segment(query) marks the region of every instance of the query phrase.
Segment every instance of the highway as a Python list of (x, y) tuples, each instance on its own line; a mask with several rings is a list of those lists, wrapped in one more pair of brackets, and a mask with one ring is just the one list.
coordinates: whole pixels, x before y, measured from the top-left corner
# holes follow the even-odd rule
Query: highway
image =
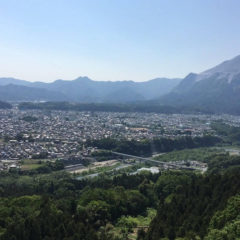
[(74, 171), (85, 168), (86, 167), (81, 164), (74, 164), (76, 165), (71, 165), (65, 166), (65, 168), (64, 169), (70, 172), (73, 171)]
[(127, 154), (111, 151), (111, 153), (121, 156), (124, 156), (125, 157), (138, 159), (142, 161), (146, 161), (154, 163), (160, 165), (165, 165), (176, 168), (180, 169), (193, 170), (199, 170), (198, 168), (192, 167), (183, 166), (179, 165), (166, 162), (164, 162), (156, 160), (149, 158), (141, 157)]

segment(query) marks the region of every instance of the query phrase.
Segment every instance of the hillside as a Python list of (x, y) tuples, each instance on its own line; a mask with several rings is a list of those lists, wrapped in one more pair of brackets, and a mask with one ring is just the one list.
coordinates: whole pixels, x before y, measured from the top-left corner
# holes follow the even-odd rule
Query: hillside
[(213, 68), (198, 74), (191, 73), (180, 82), (170, 93), (159, 99), (162, 104), (167, 104), (177, 106), (181, 106), (193, 108), (217, 113), (221, 113), (240, 114), (240, 55), (232, 60), (226, 61), (219, 65)]
[[(159, 78), (144, 82), (122, 81), (110, 82), (112, 81), (94, 81), (86, 77), (80, 77), (74, 80), (57, 80), (51, 83), (37, 82), (30, 82), (9, 78), (0, 78), (0, 86), (6, 86), (10, 84), (14, 84), (11, 88), (13, 92), (15, 87), (19, 95), (22, 94), (26, 96), (25, 100), (34, 101), (38, 101), (39, 97), (34, 98), (37, 89), (54, 92), (54, 99), (49, 99), (49, 97), (45, 97), (44, 99), (48, 98), (48, 100), (55, 100), (80, 102), (91, 103), (91, 102), (98, 103), (124, 103), (140, 101), (150, 100), (161, 96), (170, 92), (180, 81), (180, 79), (173, 79)], [(3, 93), (2, 100), (9, 100), (7, 90), (6, 88), (2, 90)], [(15, 100), (23, 101), (23, 98), (16, 95)], [(26, 89), (23, 87), (28, 87), (28, 92), (21, 93)]]
[(29, 87), (11, 84), (4, 86), (0, 86), (0, 100), (5, 101), (54, 101), (67, 100), (67, 98), (61, 93), (56, 92), (43, 89)]
[(10, 104), (6, 102), (0, 101), (0, 109), (10, 109), (12, 107), (11, 104)]

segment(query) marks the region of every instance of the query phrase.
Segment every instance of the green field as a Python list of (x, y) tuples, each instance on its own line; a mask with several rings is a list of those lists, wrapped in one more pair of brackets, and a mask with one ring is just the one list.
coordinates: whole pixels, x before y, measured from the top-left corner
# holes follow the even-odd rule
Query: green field
[(231, 149), (240, 150), (240, 146), (238, 145), (232, 145), (228, 146), (225, 146), (222, 148), (227, 149)]
[(21, 169), (24, 171), (33, 170), (45, 165), (45, 164), (44, 160), (40, 160), (28, 159), (24, 159), (23, 161), (22, 159)]
[(174, 151), (166, 154), (155, 157), (154, 159), (166, 162), (171, 161), (194, 161), (207, 162), (209, 158), (216, 154), (226, 153), (224, 149), (216, 148), (211, 148), (213, 147), (209, 148), (201, 148), (187, 149), (178, 151)]

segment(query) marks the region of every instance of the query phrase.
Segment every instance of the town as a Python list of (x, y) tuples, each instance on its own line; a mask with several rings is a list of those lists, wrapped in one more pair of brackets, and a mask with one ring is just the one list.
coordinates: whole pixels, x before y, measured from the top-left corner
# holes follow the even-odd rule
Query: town
[(52, 160), (61, 159), (65, 161), (76, 159), (90, 158), (93, 162), (91, 154), (98, 149), (88, 146), (87, 142), (90, 140), (97, 140), (105, 138), (111, 138), (133, 140), (140, 141), (146, 139), (152, 139), (162, 137), (175, 139), (184, 136), (200, 137), (206, 134), (216, 135), (215, 131), (211, 127), (211, 123), (220, 120), (233, 126), (240, 126), (240, 118), (236, 116), (224, 115), (210, 115), (172, 114), (140, 113), (124, 113), (102, 112), (85, 112), (63, 111), (39, 111), (35, 110), (21, 111), (16, 108), (9, 110), (0, 110), (0, 169), (5, 170), (21, 167), (21, 160), (28, 159)]

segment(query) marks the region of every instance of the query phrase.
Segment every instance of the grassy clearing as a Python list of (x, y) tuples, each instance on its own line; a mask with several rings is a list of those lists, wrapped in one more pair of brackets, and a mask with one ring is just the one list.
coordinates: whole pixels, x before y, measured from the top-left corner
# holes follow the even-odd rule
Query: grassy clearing
[(212, 148), (202, 148), (188, 149), (177, 151), (170, 152), (160, 156), (155, 157), (154, 159), (167, 162), (170, 161), (175, 161), (190, 160), (194, 161), (207, 162), (209, 158), (211, 158), (213, 155), (218, 154), (225, 153), (225, 150), (220, 148), (214, 148), (210, 147)]
[(45, 160), (41, 160), (29, 159), (25, 159), (23, 160), (22, 161), (21, 168), (23, 171), (32, 170), (36, 169), (42, 166), (44, 166)]
[(43, 165), (39, 164), (28, 164), (26, 165), (22, 165), (21, 168), (23, 171), (33, 170), (38, 168)]
[(221, 148), (226, 149), (231, 149), (240, 150), (240, 146), (236, 145), (233, 145), (229, 146), (224, 146)]

